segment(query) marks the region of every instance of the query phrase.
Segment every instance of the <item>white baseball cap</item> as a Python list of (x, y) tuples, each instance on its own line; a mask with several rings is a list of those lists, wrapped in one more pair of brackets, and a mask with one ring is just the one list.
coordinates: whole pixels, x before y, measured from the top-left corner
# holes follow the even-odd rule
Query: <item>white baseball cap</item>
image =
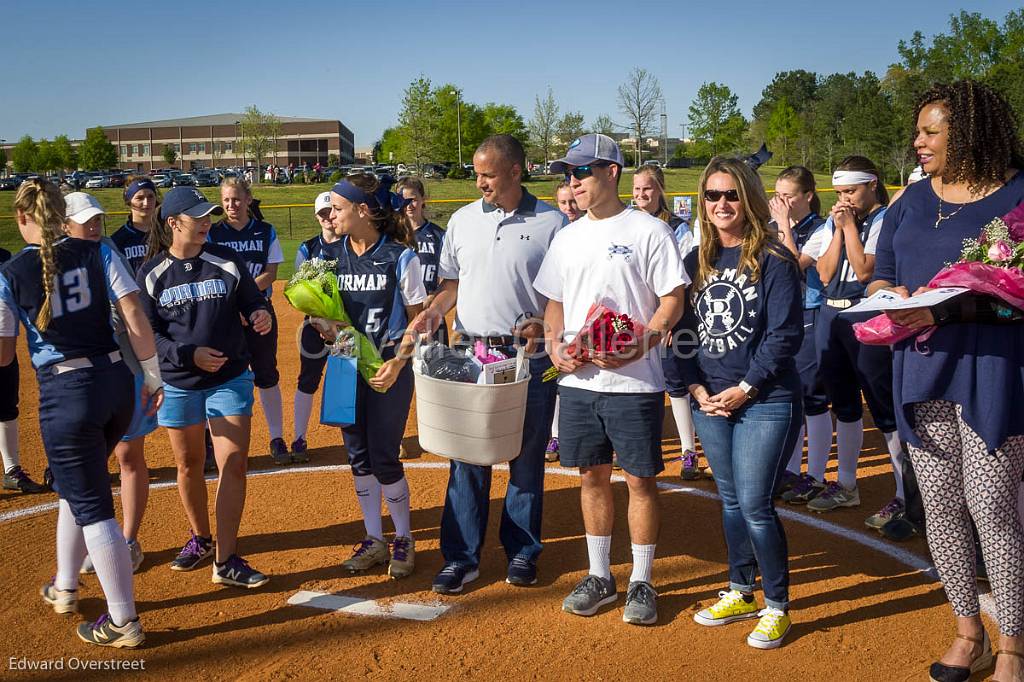
[(66, 218), (81, 225), (97, 215), (105, 214), (97, 199), (93, 196), (84, 192), (72, 192), (64, 196), (66, 207)]
[(314, 214), (318, 215), (322, 210), (331, 208), (331, 204), (330, 191), (326, 191), (319, 194), (316, 198), (314, 204)]

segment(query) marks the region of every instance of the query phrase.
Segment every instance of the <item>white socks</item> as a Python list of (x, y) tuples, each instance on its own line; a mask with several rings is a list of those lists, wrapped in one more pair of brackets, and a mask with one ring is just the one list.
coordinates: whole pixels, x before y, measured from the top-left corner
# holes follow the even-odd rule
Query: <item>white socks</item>
[(845, 489), (851, 489), (857, 486), (857, 472), (858, 462), (863, 443), (863, 419), (852, 422), (836, 421), (836, 437), (838, 452), (838, 481)]
[(132, 565), (129, 549), (123, 537), (122, 531), (115, 519), (108, 519), (82, 527), (82, 532), (99, 581), (107, 601), (108, 612), (115, 625), (121, 626), (137, 617), (134, 599)]
[(630, 582), (642, 581), (650, 583), (656, 544), (642, 545), (635, 544), (631, 544), (633, 561), (633, 565)]
[(882, 434), (885, 438), (893, 468), (893, 472), (896, 484), (896, 492), (895, 497), (901, 500), (905, 500), (905, 492), (902, 465), (905, 457), (899, 435), (897, 431)]
[(77, 525), (69, 505), (64, 499), (59, 499), (58, 515), (56, 533), (56, 548), (57, 568), (54, 583), (55, 588), (61, 590), (77, 590), (79, 583), (79, 571), (87, 553), (85, 541), (81, 527)]
[(409, 488), (407, 480), (404, 476), (398, 482), (380, 486), (387, 504), (390, 515), (395, 527), (396, 537), (411, 537), (410, 504)]
[(794, 449), (786, 468), (787, 471), (793, 474), (799, 475), (802, 469), (803, 449), (804, 438), (806, 429), (803, 425), (801, 425)]
[(366, 476), (353, 476), (357, 498), (362, 512), (366, 534), (371, 537), (383, 540), (383, 532), (381, 512), (381, 485), (374, 475)]
[(821, 414), (806, 417), (807, 444), (808, 454), (808, 474), (818, 481), (823, 481), (833, 439), (833, 426), (831, 413), (827, 411)]
[(260, 388), (259, 391), (260, 398), (268, 428), (269, 435), (271, 440), (283, 437), (283, 416), (282, 399), (279, 384), (269, 388)]
[(589, 560), (589, 573), (607, 580), (611, 578), (610, 567), (610, 558), (611, 536), (594, 536), (586, 533), (586, 537)]
[(696, 449), (695, 440), (695, 434), (691, 409), (690, 402), (688, 397), (674, 397), (670, 396), (670, 405), (680, 438), (681, 447), (684, 452), (688, 450), (692, 451)]
[(556, 395), (555, 405), (553, 418), (551, 426), (551, 438), (558, 438), (558, 424), (560, 408), (560, 398)]
[(314, 395), (305, 393), (302, 391), (296, 390), (294, 397), (294, 423), (295, 439), (305, 438), (308, 430), (308, 424), (311, 414)]
[[(11, 421), (0, 422), (0, 456), (2, 456), (3, 468), (3, 473), (7, 473), (13, 468), (20, 465), (18, 431), (18, 423), (16, 419)], [(15, 392), (18, 387), (14, 387)]]

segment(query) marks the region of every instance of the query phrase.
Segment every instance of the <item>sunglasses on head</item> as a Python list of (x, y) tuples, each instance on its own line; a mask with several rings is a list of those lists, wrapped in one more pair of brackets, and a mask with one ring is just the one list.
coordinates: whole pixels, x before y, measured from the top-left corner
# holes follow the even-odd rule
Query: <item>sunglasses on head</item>
[(565, 172), (564, 175), (567, 182), (571, 177), (581, 181), (593, 175), (593, 168), (606, 167), (611, 164), (605, 163), (594, 163), (586, 165), (577, 166)]
[(717, 202), (724, 197), (727, 202), (735, 203), (741, 201), (737, 189), (722, 190), (706, 189), (703, 194), (705, 200), (713, 203)]

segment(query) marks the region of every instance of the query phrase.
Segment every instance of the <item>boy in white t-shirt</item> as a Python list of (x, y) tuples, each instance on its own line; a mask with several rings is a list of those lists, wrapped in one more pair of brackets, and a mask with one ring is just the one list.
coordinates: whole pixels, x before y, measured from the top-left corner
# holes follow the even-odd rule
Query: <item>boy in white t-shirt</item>
[[(622, 205), (617, 189), (623, 166), (621, 151), (610, 137), (590, 133), (574, 141), (564, 159), (552, 163), (552, 172), (565, 172), (579, 207), (588, 213), (556, 234), (533, 285), (547, 299), (545, 326), (551, 360), (560, 373), (559, 453), (562, 465), (581, 468), (581, 500), (590, 564), (589, 573), (563, 602), (563, 610), (587, 617), (618, 598), (609, 559), (614, 506), (611, 486), (612, 452), (616, 452), (628, 485), (633, 566), (622, 620), (631, 624), (650, 624), (657, 621), (656, 594), (650, 580), (659, 521), (655, 476), (662, 470), (661, 441), (665, 385), (657, 346), (682, 314), (687, 278), (673, 234), (662, 220)], [(592, 303), (603, 300), (611, 308), (646, 326), (649, 331), (634, 352), (596, 355), (591, 363), (583, 363), (567, 355), (564, 336), (573, 337), (581, 328)]]

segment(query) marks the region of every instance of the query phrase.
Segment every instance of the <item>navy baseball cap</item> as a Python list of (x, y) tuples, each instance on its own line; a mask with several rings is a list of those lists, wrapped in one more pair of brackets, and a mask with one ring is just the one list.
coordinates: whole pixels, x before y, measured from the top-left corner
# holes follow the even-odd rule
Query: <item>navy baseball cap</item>
[(193, 218), (200, 218), (210, 214), (217, 215), (223, 215), (223, 210), (220, 205), (209, 202), (203, 194), (193, 187), (181, 186), (172, 189), (164, 195), (160, 211), (160, 218), (165, 220), (168, 216), (185, 214)]
[(550, 172), (556, 174), (565, 172), (573, 167), (589, 165), (602, 161), (616, 164), (621, 167), (625, 165), (621, 151), (617, 143), (607, 135), (592, 133), (577, 138), (571, 143), (565, 157), (551, 163)]

